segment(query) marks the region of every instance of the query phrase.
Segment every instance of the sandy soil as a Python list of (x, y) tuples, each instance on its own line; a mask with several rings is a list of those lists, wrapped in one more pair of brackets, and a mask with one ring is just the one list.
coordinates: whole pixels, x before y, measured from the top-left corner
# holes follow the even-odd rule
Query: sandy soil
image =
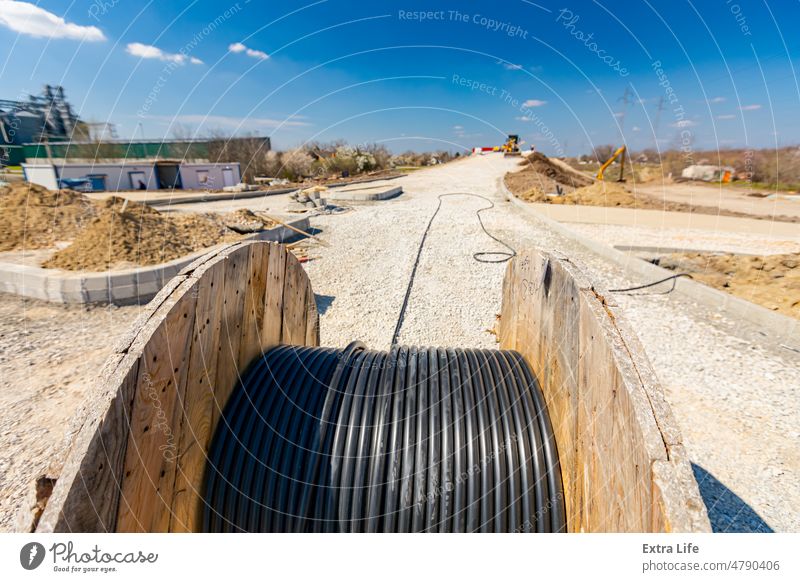
[(18, 256), (40, 250), (49, 251), (42, 255), (41, 266), (54, 269), (100, 271), (164, 263), (221, 243), (239, 240), (245, 234), (273, 227), (276, 223), (255, 215), (244, 207), (226, 214), (189, 212), (165, 213), (145, 204), (112, 196), (99, 200), (93, 200), (79, 193), (68, 191), (50, 191), (37, 185), (15, 184), (0, 189), (0, 251)]
[(783, 314), (800, 319), (800, 253), (765, 256), (746, 256), (731, 254), (686, 253), (673, 253), (657, 259), (658, 266), (678, 272), (689, 272), (695, 280)]
[(26, 183), (16, 183), (0, 188), (0, 252), (21, 249), (38, 249), (51, 247), (60, 241), (72, 240), (93, 218), (97, 212), (95, 205), (80, 194), (69, 190), (51, 191), (40, 186)]
[(593, 182), (590, 178), (574, 170), (559, 160), (552, 160), (538, 154), (520, 163), (520, 168), (505, 176), (505, 183), (509, 190), (519, 198), (533, 203), (648, 209), (672, 212), (681, 212), (720, 216), (745, 217), (786, 222), (800, 222), (800, 202), (792, 202), (785, 200), (751, 197), (743, 190), (702, 185), (672, 184), (645, 184), (633, 182), (622, 184), (610, 180)]

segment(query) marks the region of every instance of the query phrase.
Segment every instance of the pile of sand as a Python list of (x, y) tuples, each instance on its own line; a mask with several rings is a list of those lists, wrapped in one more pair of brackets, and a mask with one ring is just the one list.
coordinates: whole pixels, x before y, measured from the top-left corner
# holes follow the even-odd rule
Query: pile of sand
[(800, 319), (800, 253), (763, 256), (749, 256), (726, 254), (694, 253), (677, 253), (658, 258), (657, 265), (671, 270), (690, 273), (694, 279), (711, 286), (783, 314)]
[(16, 183), (0, 189), (0, 251), (53, 248), (57, 242), (72, 242), (69, 246), (55, 252), (42, 266), (49, 268), (98, 271), (167, 262), (224, 242), (240, 240), (244, 234), (272, 228), (277, 223), (244, 209), (224, 215), (185, 213), (162, 213), (147, 205), (113, 197), (100, 201), (94, 201), (79, 193), (67, 190), (54, 192), (40, 186), (26, 183)]
[(92, 202), (82, 195), (71, 190), (51, 191), (39, 185), (25, 183), (12, 183), (0, 189), (0, 251), (9, 251), (19, 249), (37, 249), (53, 247), (56, 242), (72, 240), (96, 214), (96, 209)]
[(146, 205), (112, 197), (97, 204), (97, 214), (77, 235), (70, 246), (55, 253), (43, 266), (50, 268), (99, 271), (141, 265), (152, 265), (176, 259), (222, 242), (240, 239), (239, 235), (228, 230), (221, 219), (213, 215), (197, 214), (164, 214)]
[(271, 228), (278, 224), (267, 218), (257, 215), (248, 209), (239, 209), (223, 216), (223, 221), (226, 227), (240, 234), (244, 234), (257, 232)]
[[(636, 182), (629, 182), (630, 186), (626, 187), (610, 178), (603, 181), (595, 181), (590, 177), (556, 159), (551, 160), (539, 152), (535, 152), (520, 163), (522, 170), (507, 173), (504, 178), (506, 186), (517, 198), (534, 203), (541, 203), (646, 209), (673, 212), (683, 212), (722, 216), (744, 217), (765, 220), (778, 220), (788, 222), (800, 222), (799, 217), (756, 215), (709, 206), (700, 206), (661, 199), (643, 192), (636, 192), (635, 187)], [(650, 177), (658, 175), (654, 169)]]
[(591, 185), (594, 181), (591, 177), (583, 175), (582, 173), (566, 166), (566, 165), (550, 159), (545, 155), (539, 152), (534, 152), (526, 157), (520, 164), (525, 170), (532, 171), (545, 176), (550, 179), (560, 184), (575, 188)]
[(535, 151), (519, 163), (522, 169), (516, 172), (506, 174), (505, 181), (507, 188), (518, 197), (524, 200), (534, 202), (549, 202), (550, 197), (558, 192), (568, 194), (579, 188), (591, 185), (593, 181), (590, 177), (581, 175), (581, 173), (550, 160), (547, 156)]
[[(563, 197), (565, 201), (560, 203), (613, 207), (617, 206), (628, 207), (651, 207), (642, 199), (637, 199), (634, 195), (619, 184), (614, 182), (602, 181), (598, 181), (591, 185), (580, 188), (568, 195)], [(557, 200), (550, 200), (556, 204)]]

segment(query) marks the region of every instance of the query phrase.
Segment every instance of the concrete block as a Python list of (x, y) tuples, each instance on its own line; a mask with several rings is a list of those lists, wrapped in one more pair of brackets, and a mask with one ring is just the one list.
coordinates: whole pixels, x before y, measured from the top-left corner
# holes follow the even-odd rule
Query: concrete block
[(101, 289), (85, 289), (85, 295), (87, 303), (109, 303), (109, 296), (108, 289), (109, 288), (105, 287)]
[(136, 271), (134, 274), (134, 278), (137, 285), (155, 282), (158, 282), (161, 277), (160, 275), (161, 267), (148, 267)]
[(139, 282), (137, 285), (137, 293), (140, 298), (145, 297), (152, 298), (161, 289), (162, 285), (157, 281), (149, 281), (145, 282)]
[(69, 304), (82, 304), (87, 303), (86, 294), (82, 291), (64, 291), (62, 288), (62, 299), (64, 303)]
[(163, 267), (162, 271), (162, 275), (164, 283), (165, 283), (175, 276), (182, 270), (183, 266), (176, 265), (172, 264), (168, 264)]
[(130, 302), (137, 298), (137, 289), (136, 285), (124, 285), (122, 286), (115, 286), (110, 288), (111, 302), (117, 304), (123, 304), (127, 301)]
[(48, 301), (56, 303), (64, 303), (61, 289), (61, 281), (59, 277), (49, 277), (44, 280), (44, 286)]
[(20, 278), (20, 282), (17, 286), (18, 293), (24, 296), (48, 301), (49, 299), (47, 288), (47, 278), (42, 274), (28, 271), (30, 272), (24, 272)]
[(136, 282), (135, 277), (135, 273), (131, 272), (125, 273), (110, 273), (107, 275), (108, 281), (108, 287), (112, 289), (120, 287), (135, 286)]
[(83, 278), (83, 283), (82, 287), (87, 291), (107, 291), (108, 287), (108, 277), (104, 275), (88, 275)]
[(62, 293), (71, 293), (76, 292), (80, 293), (84, 288), (84, 284), (83, 277), (66, 277), (61, 279), (61, 289)]
[(18, 293), (23, 296), (43, 300), (48, 302), (49, 298), (45, 286), (42, 284), (26, 284), (18, 289)]

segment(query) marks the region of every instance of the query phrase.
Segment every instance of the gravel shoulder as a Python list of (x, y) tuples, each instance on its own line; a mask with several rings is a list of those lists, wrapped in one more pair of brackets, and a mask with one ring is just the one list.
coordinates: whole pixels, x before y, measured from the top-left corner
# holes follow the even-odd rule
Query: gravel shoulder
[(0, 531), (12, 531), (17, 512), (36, 478), (46, 472), (56, 453), (63, 444), (69, 421), (93, 386), (96, 374), (109, 354), (118, 336), (129, 327), (141, 308), (137, 306), (118, 308), (112, 306), (100, 308), (67, 307), (0, 293), (0, 428)]

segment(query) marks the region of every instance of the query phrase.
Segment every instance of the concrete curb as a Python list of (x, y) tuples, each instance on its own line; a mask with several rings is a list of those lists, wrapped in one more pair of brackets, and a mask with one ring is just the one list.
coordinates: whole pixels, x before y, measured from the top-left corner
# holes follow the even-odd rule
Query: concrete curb
[(169, 197), (161, 198), (155, 198), (139, 202), (152, 206), (172, 206), (186, 204), (202, 203), (220, 201), (232, 201), (278, 195), (294, 192), (299, 188), (286, 188), (282, 189), (269, 191), (248, 191), (232, 193), (214, 193), (203, 195), (196, 198), (173, 198)]
[[(303, 189), (302, 187), (294, 187), (290, 188), (278, 189), (269, 191), (259, 190), (236, 192), (211, 193), (202, 195), (198, 194), (199, 198), (191, 198), (187, 197), (175, 198), (169, 197), (149, 199), (145, 201), (139, 201), (150, 206), (169, 206), (220, 201), (232, 201), (280, 195), (299, 191)], [(384, 180), (390, 180), (405, 177), (401, 175), (384, 178), (377, 178), (354, 182), (343, 182), (326, 185), (329, 189), (334, 189)]]
[[(734, 320), (744, 320), (757, 326), (780, 342), (800, 341), (800, 321), (796, 319), (777, 313), (733, 295), (720, 291), (686, 278), (676, 279), (676, 291)], [(502, 190), (513, 204), (542, 222), (560, 234), (580, 244), (595, 253), (618, 264), (629, 272), (637, 274), (650, 280), (658, 280), (675, 274), (675, 273), (632, 256), (576, 232), (561, 223), (542, 215), (510, 192), (501, 177), (500, 182)]]
[[(229, 243), (225, 243), (163, 264), (109, 272), (93, 272), (73, 273), (10, 263), (0, 263), (0, 291), (60, 304), (105, 304), (112, 303), (117, 305), (144, 304), (151, 300), (167, 282), (193, 261)], [(248, 236), (241, 240), (261, 240), (277, 242), (286, 242), (302, 236), (284, 226), (274, 228)], [(307, 232), (310, 227), (308, 217), (286, 223)]]
[(400, 186), (371, 186), (373, 187), (347, 189), (343, 188), (327, 192), (325, 197), (327, 200), (338, 201), (361, 202), (386, 200), (401, 195), (404, 189)]

